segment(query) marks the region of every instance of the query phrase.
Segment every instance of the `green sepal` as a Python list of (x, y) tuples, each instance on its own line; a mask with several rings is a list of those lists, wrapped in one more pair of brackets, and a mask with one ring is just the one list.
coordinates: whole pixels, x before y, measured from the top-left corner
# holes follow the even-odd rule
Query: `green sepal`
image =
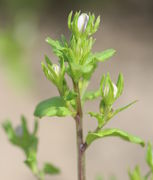
[(153, 153), (152, 144), (149, 142), (147, 146), (146, 160), (148, 165), (151, 169), (151, 170), (153, 174)]
[(41, 118), (47, 116), (59, 116), (59, 117), (72, 115), (72, 113), (68, 108), (66, 105), (66, 101), (61, 97), (57, 97), (59, 96), (55, 97), (45, 100), (41, 102), (37, 105), (35, 110), (34, 113), (35, 116)]
[[(56, 80), (55, 79), (56, 75), (54, 71), (52, 69), (50, 64), (49, 64), (46, 66), (43, 62), (41, 63), (42, 69), (47, 79), (54, 83), (56, 86)], [(50, 68), (49, 69), (49, 67), (50, 67)]]
[(120, 73), (118, 77), (117, 84), (116, 83), (117, 87), (117, 94), (116, 98), (119, 98), (117, 97), (121, 96), (122, 93), (124, 88), (124, 82), (123, 75)]
[(46, 64), (48, 64), (52, 66), (52, 62), (51, 61), (47, 55), (45, 55), (45, 60)]
[(104, 62), (113, 56), (116, 52), (114, 49), (110, 49), (106, 50), (102, 52), (93, 54), (94, 57), (97, 61)]
[(128, 141), (132, 143), (141, 144), (139, 145), (143, 146), (145, 145), (144, 141), (140, 138), (129, 134), (128, 133), (118, 129), (102, 129), (104, 130), (100, 130), (96, 132), (89, 132), (86, 138), (86, 142), (89, 146), (94, 140), (101, 138), (107, 137), (110, 136), (114, 136), (122, 138), (124, 140)]
[(100, 24), (100, 16), (98, 16), (95, 22), (94, 28), (94, 32), (93, 30), (94, 34), (98, 29)]
[(100, 88), (102, 92), (101, 91), (102, 96), (102, 100), (106, 106), (110, 106), (114, 103), (115, 99), (114, 94), (114, 88), (112, 82), (110, 78), (110, 74), (108, 72), (107, 75), (102, 77)]
[(71, 11), (68, 16), (68, 27), (71, 31), (71, 26), (72, 22), (70, 21), (72, 21), (72, 17), (73, 11)]
[(45, 163), (43, 168), (43, 172), (44, 174), (55, 175), (60, 173), (60, 169), (49, 163)]

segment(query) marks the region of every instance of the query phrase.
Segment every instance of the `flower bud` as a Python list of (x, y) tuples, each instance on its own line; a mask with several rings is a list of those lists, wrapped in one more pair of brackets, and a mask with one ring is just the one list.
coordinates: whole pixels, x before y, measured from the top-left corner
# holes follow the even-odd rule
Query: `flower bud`
[[(113, 93), (115, 99), (117, 94), (118, 89), (116, 85), (113, 83), (112, 82), (113, 88)], [(109, 87), (108, 83), (104, 89), (104, 96), (107, 96), (108, 95), (110, 86)]]
[(89, 17), (86, 13), (83, 13), (79, 16), (78, 21), (78, 25), (77, 23), (78, 29), (79, 31), (83, 31), (84, 32), (88, 23)]
[(114, 91), (113, 90), (114, 98), (117, 96), (117, 92), (118, 90), (117, 86), (113, 83), (113, 87)]
[(21, 127), (20, 125), (16, 127), (15, 130), (16, 136), (21, 137), (22, 137), (23, 134), (23, 130), (22, 125)]
[(53, 63), (52, 67), (58, 77), (59, 73), (60, 75), (60, 67), (58, 65), (54, 64)]

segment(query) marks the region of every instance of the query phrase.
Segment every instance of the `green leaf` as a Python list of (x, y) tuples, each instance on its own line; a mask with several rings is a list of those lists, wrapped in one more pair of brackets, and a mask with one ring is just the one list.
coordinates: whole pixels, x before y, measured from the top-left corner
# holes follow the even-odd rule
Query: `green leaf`
[(37, 105), (34, 113), (35, 116), (41, 118), (45, 116), (59, 116), (59, 117), (63, 116), (67, 116), (72, 114), (72, 112), (66, 107), (66, 103), (62, 97), (54, 97), (49, 99), (48, 99), (41, 102)]
[(116, 51), (113, 49), (109, 49), (102, 52), (93, 54), (95, 55), (94, 56), (98, 62), (99, 61), (104, 62), (105, 61), (112, 57), (115, 53)]
[(37, 169), (37, 161), (36, 152), (34, 151), (29, 151), (29, 154), (28, 152), (27, 157), (25, 161), (23, 162), (33, 171), (31, 172), (36, 173)]
[(46, 41), (52, 48), (54, 53), (59, 57), (63, 57), (63, 52), (65, 48), (63, 47), (59, 41), (56, 41), (48, 37), (46, 40)]
[(139, 101), (137, 100), (136, 100), (132, 102), (127, 105), (122, 107), (115, 110), (110, 117), (111, 119), (113, 117), (120, 112), (128, 108), (137, 102)]
[(128, 141), (132, 143), (141, 144), (139, 145), (143, 146), (145, 145), (143, 140), (138, 137), (131, 135), (126, 132), (122, 131), (118, 129), (103, 129), (105, 130), (101, 130), (97, 132), (89, 132), (86, 138), (86, 143), (89, 145), (95, 140), (97, 139), (106, 137), (111, 136), (116, 136), (122, 138), (124, 140)]
[(30, 133), (27, 126), (27, 121), (23, 115), (21, 118), (21, 125), (20, 125), (15, 128), (13, 128), (11, 123), (12, 122), (8, 121), (4, 123), (3, 124), (4, 129), (7, 135), (9, 140), (12, 144), (21, 148), (25, 153), (27, 155), (32, 151), (36, 152), (37, 150), (38, 143), (38, 139), (35, 134), (37, 124), (36, 126), (36, 123), (33, 132), (34, 133)]
[(34, 125), (33, 135), (36, 135), (39, 127), (38, 120), (36, 118)]
[(71, 27), (72, 21), (71, 23), (73, 11), (72, 10), (69, 14), (68, 19), (68, 28), (71, 29)]
[(147, 163), (151, 169), (153, 173), (153, 151), (151, 143), (148, 143), (147, 150), (146, 159)]
[(102, 114), (91, 112), (89, 112), (89, 113), (91, 117), (95, 117), (97, 119), (98, 123), (98, 127), (101, 128), (102, 128), (102, 127), (105, 123), (105, 118)]
[(70, 101), (76, 98), (78, 94), (72, 90), (69, 90), (66, 94), (64, 98), (66, 101)]
[(84, 94), (83, 100), (85, 101), (89, 100), (93, 100), (99, 97), (101, 93), (100, 94), (100, 90), (95, 90), (97, 91), (89, 91)]
[(124, 82), (123, 75), (120, 73), (118, 77), (117, 84), (117, 97), (121, 96), (121, 95), (123, 91), (124, 86)]
[(59, 174), (60, 172), (59, 168), (56, 167), (49, 163), (46, 163), (44, 166), (43, 171), (45, 174), (56, 175), (54, 174)]
[(10, 121), (7, 121), (2, 124), (2, 125), (7, 135), (9, 140), (13, 143), (14, 143), (15, 138), (16, 134), (15, 134), (14, 130)]
[(96, 178), (96, 180), (104, 180), (103, 177), (98, 175)]

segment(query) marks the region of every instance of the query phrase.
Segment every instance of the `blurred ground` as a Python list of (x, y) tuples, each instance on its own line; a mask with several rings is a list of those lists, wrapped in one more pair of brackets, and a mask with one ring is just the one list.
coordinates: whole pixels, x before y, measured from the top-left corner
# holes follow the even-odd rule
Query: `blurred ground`
[[(76, 10), (80, 9), (84, 11), (90, 11), (101, 15), (102, 21), (101, 26), (95, 36), (97, 40), (93, 51), (100, 51), (111, 47), (117, 50), (117, 54), (109, 61), (99, 66), (93, 77), (89, 88), (92, 89), (99, 86), (101, 74), (109, 71), (115, 81), (119, 72), (123, 72), (125, 79), (125, 89), (123, 94), (115, 106), (123, 105), (136, 99), (140, 99), (138, 103), (113, 119), (107, 126), (117, 127), (144, 138), (147, 142), (149, 140), (153, 142), (153, 118), (152, 107), (153, 93), (153, 24), (152, 20), (153, 14), (153, 4), (151, 0), (139, 2), (135, 0), (119, 1), (100, 1), (96, 0), (94, 4), (92, 1), (80, 1), (74, 4), (70, 1), (57, 1), (43, 6), (43, 11), (37, 16), (37, 35), (34, 42), (31, 45), (29, 49), (25, 51), (27, 59), (25, 62), (31, 73), (32, 85), (29, 90), (21, 91), (16, 89), (8, 79), (6, 72), (7, 67), (1, 62), (0, 71), (0, 121), (3, 122), (8, 116), (16, 126), (19, 122), (20, 114), (25, 114), (29, 121), (31, 127), (33, 123), (33, 111), (37, 103), (43, 99), (57, 94), (56, 89), (45, 78), (42, 72), (40, 63), (46, 53), (55, 63), (57, 59), (50, 50), (50, 48), (44, 41), (47, 36), (54, 38), (59, 38), (61, 33), (68, 35), (67, 22), (66, 18), (70, 9)], [(39, 135), (40, 139), (39, 150), (40, 167), (45, 160), (50, 161), (62, 169), (62, 174), (48, 179), (57, 180), (77, 180), (76, 166), (75, 125), (74, 120), (67, 118), (63, 119), (51, 118), (45, 118), (40, 121), (40, 128)], [(136, 164), (140, 164), (142, 171), (146, 173), (147, 167), (144, 159), (145, 150), (139, 146), (125, 142), (115, 138), (110, 138), (95, 142), (87, 152), (87, 180), (94, 180), (97, 174), (103, 174), (106, 180), (111, 174), (115, 174), (119, 180), (128, 180), (127, 171), (129, 167), (133, 168)], [(8, 180), (13, 179), (17, 180), (21, 179), (25, 180), (34, 179), (30, 172), (23, 164), (24, 158), (22, 152), (10, 145), (2, 129), (0, 131), (0, 179)], [(97, 123), (85, 114), (84, 119), (85, 135), (89, 129), (94, 129)], [(98, 102), (94, 101), (86, 105), (85, 111), (93, 109), (96, 111), (98, 106)], [(7, 21), (2, 23), (2, 27), (6, 27), (12, 19), (6, 17), (6, 11), (0, 19)], [(0, 8), (8, 7), (1, 2)], [(30, 38), (34, 34), (29, 33)]]

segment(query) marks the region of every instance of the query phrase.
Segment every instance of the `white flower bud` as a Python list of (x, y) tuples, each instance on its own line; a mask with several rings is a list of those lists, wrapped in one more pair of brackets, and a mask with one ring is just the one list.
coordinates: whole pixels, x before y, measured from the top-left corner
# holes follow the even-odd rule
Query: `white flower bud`
[(59, 73), (60, 75), (60, 68), (57, 64), (53, 64), (52, 67), (58, 77)]
[[(114, 98), (116, 97), (118, 89), (116, 85), (113, 83), (112, 82), (113, 86), (113, 90)], [(104, 96), (107, 96), (109, 92), (109, 86), (108, 83), (104, 89)]]
[(15, 128), (15, 132), (18, 137), (22, 137), (23, 133), (23, 131), (22, 126), (18, 126)]
[(79, 16), (78, 20), (78, 24), (77, 24), (79, 32), (80, 31), (85, 31), (89, 18), (89, 16), (85, 13), (83, 13)]
[(113, 90), (114, 95), (114, 99), (116, 97), (118, 89), (116, 85), (113, 83), (113, 87), (114, 91)]

